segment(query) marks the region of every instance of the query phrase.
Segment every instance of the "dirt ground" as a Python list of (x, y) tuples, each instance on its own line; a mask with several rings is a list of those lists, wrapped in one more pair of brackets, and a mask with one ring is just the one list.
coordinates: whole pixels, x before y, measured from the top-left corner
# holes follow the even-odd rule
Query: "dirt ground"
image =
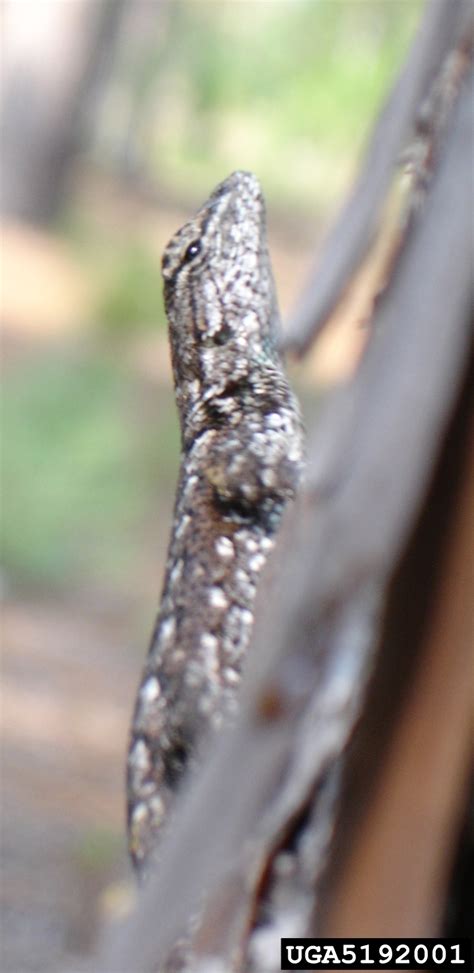
[(4, 610), (2, 710), (4, 719), (2, 817), (4, 856), (2, 888), (3, 944), (3, 970), (13, 973), (53, 970), (88, 953), (94, 943), (100, 922), (109, 916), (120, 915), (131, 877), (124, 846), (124, 757), (131, 703), (137, 679), (136, 655), (130, 649), (131, 634), (120, 611), (82, 613), (77, 605), (7, 602)]

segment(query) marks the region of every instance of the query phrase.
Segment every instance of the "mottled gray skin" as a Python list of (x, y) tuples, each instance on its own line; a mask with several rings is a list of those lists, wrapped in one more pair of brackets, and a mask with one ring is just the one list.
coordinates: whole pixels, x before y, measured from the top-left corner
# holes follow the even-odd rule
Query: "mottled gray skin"
[(175, 234), (164, 252), (162, 266), (177, 406), (181, 424), (182, 454), (162, 600), (136, 702), (128, 762), (128, 814), (130, 854), (139, 871), (145, 865), (187, 769), (195, 763), (207, 734), (234, 708), (242, 664), (251, 634), (257, 582), (269, 553), (286, 503), (295, 496), (303, 465), (303, 434), (298, 406), (288, 384), (277, 349), (278, 309), (266, 241), (264, 204), (258, 180), (250, 173), (236, 172), (219, 185), (194, 218)]

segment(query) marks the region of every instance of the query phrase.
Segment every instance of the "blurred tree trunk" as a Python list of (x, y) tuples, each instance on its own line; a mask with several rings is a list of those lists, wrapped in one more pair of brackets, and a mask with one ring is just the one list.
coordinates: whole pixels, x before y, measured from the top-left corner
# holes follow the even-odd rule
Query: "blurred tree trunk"
[(23, 4), (10, 0), (5, 4), (3, 13), (5, 37), (4, 45), (3, 90), (0, 112), (2, 155), (2, 172), (0, 206), (2, 214), (37, 224), (49, 223), (57, 216), (64, 198), (72, 164), (84, 145), (93, 104), (108, 71), (123, 13), (128, 0), (83, 0), (79, 2), (29, 1)]

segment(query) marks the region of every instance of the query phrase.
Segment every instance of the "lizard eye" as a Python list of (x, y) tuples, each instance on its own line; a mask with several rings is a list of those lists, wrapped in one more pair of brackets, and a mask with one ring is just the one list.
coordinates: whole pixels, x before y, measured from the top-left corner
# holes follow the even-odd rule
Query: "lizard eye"
[(194, 259), (201, 251), (201, 244), (200, 240), (195, 240), (189, 244), (184, 254), (183, 262), (187, 263)]

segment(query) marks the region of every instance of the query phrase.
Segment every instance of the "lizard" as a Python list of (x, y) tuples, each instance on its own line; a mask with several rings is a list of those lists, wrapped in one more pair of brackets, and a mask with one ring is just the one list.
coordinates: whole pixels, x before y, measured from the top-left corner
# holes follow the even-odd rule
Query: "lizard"
[(266, 236), (265, 206), (260, 184), (252, 172), (236, 171), (218, 185), (193, 218), (177, 231), (163, 252), (162, 271), (175, 394), (181, 430), (181, 459), (161, 602), (134, 707), (127, 764), (127, 814), (130, 856), (139, 874), (144, 875), (183, 779), (198, 762), (206, 739), (235, 709), (242, 667), (252, 630), (258, 580), (272, 548), (285, 506), (296, 495), (304, 464), (304, 434), (299, 406), (288, 382), (278, 347), (280, 319)]

